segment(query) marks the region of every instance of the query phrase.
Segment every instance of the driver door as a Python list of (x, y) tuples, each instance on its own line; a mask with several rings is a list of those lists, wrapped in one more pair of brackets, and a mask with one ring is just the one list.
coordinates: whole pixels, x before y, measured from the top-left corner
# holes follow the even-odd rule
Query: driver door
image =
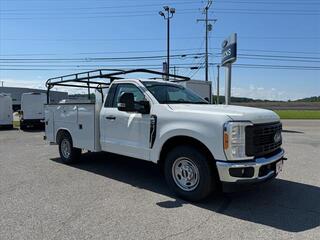
[(101, 113), (100, 121), (101, 137), (101, 142), (102, 150), (105, 151), (119, 154), (133, 157), (141, 159), (148, 160), (150, 151), (149, 146), (150, 116), (150, 114), (143, 114), (135, 112), (131, 112), (119, 111), (117, 107), (118, 102), (121, 95), (126, 92), (133, 93), (135, 102), (142, 101), (146, 98), (142, 91), (135, 85), (131, 83), (119, 83), (116, 87), (112, 103), (108, 107), (104, 107)]

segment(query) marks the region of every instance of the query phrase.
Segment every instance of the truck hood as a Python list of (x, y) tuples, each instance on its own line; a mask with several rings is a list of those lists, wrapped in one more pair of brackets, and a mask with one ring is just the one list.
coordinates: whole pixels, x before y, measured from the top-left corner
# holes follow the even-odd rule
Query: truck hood
[(211, 116), (218, 115), (222, 115), (227, 116), (233, 120), (238, 121), (250, 121), (256, 124), (262, 123), (275, 122), (280, 121), (279, 116), (274, 112), (270, 110), (262, 109), (258, 108), (246, 107), (231, 105), (218, 105), (196, 104), (169, 104), (169, 106), (173, 111), (199, 114), (199, 117), (204, 117), (202, 115), (207, 115)]

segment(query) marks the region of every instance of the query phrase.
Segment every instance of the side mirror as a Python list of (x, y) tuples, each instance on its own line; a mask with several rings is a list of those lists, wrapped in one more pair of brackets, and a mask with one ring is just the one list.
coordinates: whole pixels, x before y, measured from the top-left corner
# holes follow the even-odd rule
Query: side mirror
[(120, 111), (124, 111), (133, 112), (135, 111), (134, 105), (134, 97), (133, 93), (129, 93), (126, 92), (122, 93), (119, 99), (119, 101), (117, 105), (118, 110)]
[(142, 101), (141, 101), (137, 103), (138, 105), (138, 107), (137, 112), (138, 112), (142, 114), (149, 114), (150, 112), (150, 105), (149, 101), (145, 100), (144, 100)]
[(118, 110), (120, 111), (133, 112), (137, 112), (143, 114), (149, 114), (150, 112), (150, 105), (149, 101), (145, 100), (137, 102), (134, 101), (134, 97), (133, 93), (122, 93), (122, 95), (120, 97), (119, 102), (117, 105)]

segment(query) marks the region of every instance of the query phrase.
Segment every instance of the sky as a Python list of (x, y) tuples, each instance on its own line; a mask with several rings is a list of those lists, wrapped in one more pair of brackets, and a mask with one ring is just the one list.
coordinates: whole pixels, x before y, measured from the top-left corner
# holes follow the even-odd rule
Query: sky
[[(64, 0), (0, 0), (0, 80), (6, 86), (14, 86), (44, 88), (45, 79), (61, 75), (100, 68), (149, 68), (161, 70), (166, 54), (166, 22), (158, 13), (166, 5), (176, 8), (176, 12), (171, 20), (171, 67), (175, 66), (177, 74), (185, 75), (200, 80), (204, 80), (204, 45), (205, 27), (203, 22), (197, 22), (197, 19), (204, 19), (203, 10), (208, 1), (196, 0)], [(216, 92), (217, 66), (221, 60), (220, 52), (222, 41), (232, 33), (238, 33), (238, 58), (232, 68), (232, 96), (236, 96), (275, 100), (290, 100), (320, 95), (320, 2), (316, 0), (217, 0), (212, 3), (209, 14), (210, 19), (217, 19), (209, 36), (210, 69), (209, 78), (213, 83), (213, 91)], [(224, 92), (225, 69), (220, 67), (220, 92)], [(150, 59), (124, 59), (128, 57), (145, 57), (147, 56), (155, 57)], [(190, 69), (190, 67), (202, 67), (199, 69)]]

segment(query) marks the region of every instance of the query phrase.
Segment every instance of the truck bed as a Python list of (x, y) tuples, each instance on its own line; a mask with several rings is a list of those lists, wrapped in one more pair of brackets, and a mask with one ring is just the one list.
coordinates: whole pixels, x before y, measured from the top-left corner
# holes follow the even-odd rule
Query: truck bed
[(100, 108), (94, 103), (74, 103), (69, 103), (49, 104), (45, 105), (46, 140), (52, 143), (56, 143), (56, 136), (58, 131), (62, 129), (67, 130), (72, 137), (73, 145), (74, 147), (88, 150), (93, 151), (99, 151), (101, 150), (99, 138), (100, 138), (99, 129), (99, 114)]

